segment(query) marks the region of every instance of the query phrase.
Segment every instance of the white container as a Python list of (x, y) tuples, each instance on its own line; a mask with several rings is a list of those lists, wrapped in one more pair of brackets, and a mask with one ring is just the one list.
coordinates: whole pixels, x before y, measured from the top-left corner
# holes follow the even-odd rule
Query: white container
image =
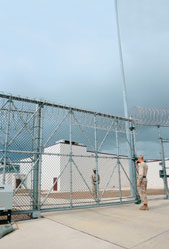
[(6, 185), (0, 184), (0, 210), (10, 210), (12, 209), (13, 199), (13, 186), (10, 184), (4, 184)]

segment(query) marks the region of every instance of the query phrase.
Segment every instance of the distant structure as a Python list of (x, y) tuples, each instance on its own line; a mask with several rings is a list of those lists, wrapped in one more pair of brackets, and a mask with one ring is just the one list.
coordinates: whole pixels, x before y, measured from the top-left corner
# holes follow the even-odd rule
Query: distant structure
[[(42, 164), (41, 187), (41, 192), (48, 192), (55, 181), (56, 183), (53, 187), (52, 192), (70, 192), (70, 175), (69, 160), (70, 146), (69, 141), (65, 140), (60, 140), (53, 145), (45, 148), (44, 153), (48, 155), (42, 155)], [(93, 152), (87, 151), (87, 147), (81, 144), (75, 143), (77, 142), (72, 142), (73, 158), (73, 159), (79, 170), (73, 165), (72, 170), (72, 182), (73, 192), (88, 191), (88, 189), (84, 182), (82, 178), (83, 177), (90, 188), (91, 186), (91, 178), (92, 170), (95, 166), (95, 156)], [(26, 177), (24, 182), (28, 189), (32, 189), (32, 172), (29, 172), (32, 166), (31, 157), (23, 159), (16, 167), (20, 177), (19, 179), (18, 176), (12, 169), (12, 167), (8, 166), (7, 178), (7, 182), (13, 184), (14, 188), (17, 188), (23, 179)], [(105, 189), (106, 185), (111, 174), (116, 164), (116, 155), (103, 153), (98, 153), (99, 161), (98, 165), (98, 169), (100, 177), (100, 182), (99, 189), (101, 190)], [(160, 161), (148, 161), (148, 189), (163, 189), (164, 185), (162, 180), (159, 176), (160, 165)], [(118, 170), (116, 169), (110, 182), (108, 186), (107, 185), (107, 190), (118, 189)], [(130, 185), (128, 180), (123, 172), (121, 170), (121, 180), (123, 189), (129, 189)], [(120, 160), (127, 173), (129, 172), (129, 165), (127, 157)], [(166, 160), (166, 166), (169, 166), (169, 160)], [(62, 175), (57, 182), (56, 181), (60, 174)], [(24, 189), (23, 185), (20, 187)], [(81, 176), (79, 172), (82, 174)]]
[[(53, 187), (53, 192), (57, 191), (60, 192), (70, 192), (70, 175), (69, 160), (70, 146), (69, 141), (65, 140), (60, 140), (55, 144), (44, 149), (44, 153), (48, 154), (50, 155), (42, 155), (42, 164), (41, 187), (41, 191), (49, 191), (51, 187), (61, 173), (63, 175), (58, 179), (57, 183)], [(87, 147), (81, 144), (75, 143), (77, 142), (72, 142), (72, 144), (73, 158), (74, 161), (77, 166), (77, 169), (74, 164), (72, 167), (72, 184), (73, 192), (80, 191), (88, 191), (88, 189), (84, 182), (82, 178), (83, 177), (90, 188), (91, 186), (91, 177), (92, 171), (96, 164), (95, 160), (95, 156), (94, 152), (87, 151)], [(109, 178), (117, 162), (116, 155), (112, 154), (102, 153), (98, 153), (99, 161), (98, 165), (98, 169), (100, 176), (100, 184), (99, 186), (100, 190), (105, 188)], [(18, 187), (22, 179), (26, 176), (25, 184), (29, 190), (31, 189), (32, 173), (29, 174), (32, 164), (30, 158), (26, 158), (21, 161), (19, 167), (19, 174), (21, 178), (20, 180), (16, 174), (12, 174), (6, 177), (14, 186), (16, 188)], [(110, 181), (109, 186), (107, 186), (107, 190), (118, 189), (118, 172), (117, 167), (113, 175), (112, 179)], [(121, 175), (122, 187), (129, 190), (129, 182), (124, 173), (121, 170)], [(129, 169), (128, 160), (126, 156), (126, 159), (121, 159), (121, 162), (127, 173), (128, 174)], [(79, 171), (81, 174), (80, 176)]]

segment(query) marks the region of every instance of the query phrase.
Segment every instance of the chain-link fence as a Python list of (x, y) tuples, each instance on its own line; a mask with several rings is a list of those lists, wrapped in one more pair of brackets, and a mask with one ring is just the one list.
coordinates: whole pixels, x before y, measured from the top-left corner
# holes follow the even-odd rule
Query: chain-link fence
[(169, 129), (169, 110), (164, 110), (155, 108), (135, 107), (132, 112), (132, 115), (135, 121), (136, 129), (136, 151), (140, 154), (144, 154), (146, 160), (148, 165), (148, 195), (154, 195), (162, 197), (169, 198), (168, 180), (169, 178), (169, 137), (168, 133)]
[(39, 101), (0, 94), (0, 183), (13, 185), (14, 192), (13, 213), (33, 213), (35, 216), (42, 211), (104, 205), (110, 205), (120, 203), (135, 202), (137, 194), (135, 172), (135, 168), (133, 159), (134, 155), (133, 129), (128, 129), (126, 134), (126, 127), (132, 127), (132, 120), (95, 112)]

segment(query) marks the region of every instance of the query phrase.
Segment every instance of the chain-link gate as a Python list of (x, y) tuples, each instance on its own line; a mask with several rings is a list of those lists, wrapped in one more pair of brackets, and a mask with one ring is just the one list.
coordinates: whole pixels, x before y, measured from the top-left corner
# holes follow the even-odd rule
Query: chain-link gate
[[(0, 94), (0, 182), (5, 183), (12, 184), (14, 189), (14, 196), (13, 213), (31, 213), (35, 216), (40, 214), (41, 211), (48, 211), (52, 210), (105, 205), (110, 205), (121, 203), (135, 202), (137, 194), (134, 160), (133, 160), (135, 151), (134, 146), (134, 129), (132, 120), (95, 112), (39, 101)], [(127, 131), (129, 136), (126, 136), (126, 127), (131, 126)], [(91, 181), (95, 173), (95, 182)]]
[[(144, 150), (144, 154), (147, 161), (148, 167), (148, 195), (157, 195), (164, 198), (169, 199), (168, 179), (169, 177), (169, 139), (166, 139), (168, 133), (169, 123), (169, 110), (164, 110), (152, 108), (139, 107), (135, 107), (135, 108), (132, 112), (132, 116), (134, 117), (136, 129), (136, 148), (138, 152)], [(142, 149), (140, 141), (142, 141), (143, 148)], [(153, 143), (153, 148), (152, 146)]]

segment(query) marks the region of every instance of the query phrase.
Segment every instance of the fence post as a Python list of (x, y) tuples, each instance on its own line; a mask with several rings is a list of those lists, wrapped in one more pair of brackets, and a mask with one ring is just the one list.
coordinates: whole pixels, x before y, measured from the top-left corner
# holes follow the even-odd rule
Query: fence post
[(169, 199), (168, 184), (167, 174), (166, 170), (165, 155), (164, 148), (163, 139), (161, 137), (160, 130), (160, 126), (158, 126), (159, 142), (160, 140), (161, 149), (162, 163), (162, 167), (164, 174), (163, 180), (164, 184), (164, 188), (166, 197), (166, 199)]
[(99, 202), (99, 190), (98, 175), (98, 155), (97, 140), (97, 124), (96, 119), (96, 115), (95, 113), (94, 120), (94, 131), (95, 147), (95, 151), (96, 167), (96, 201)]
[(130, 148), (131, 158), (133, 159), (130, 159), (130, 163), (132, 167), (132, 178), (131, 180), (133, 185), (135, 189), (133, 189), (133, 191), (136, 195), (136, 200), (139, 201), (140, 199), (137, 187), (137, 175), (135, 162), (136, 156), (135, 139), (135, 126), (133, 122), (130, 122), (130, 146), (131, 144)]
[(70, 149), (69, 160), (70, 172), (69, 170), (70, 174), (70, 206), (72, 209), (72, 111), (70, 108), (70, 110), (69, 114), (70, 112), (69, 127), (69, 137)]
[(118, 129), (117, 130), (118, 125), (118, 121), (116, 121), (116, 140), (117, 154), (117, 159), (118, 171), (119, 185), (120, 198), (120, 202), (122, 202), (122, 196), (121, 181), (121, 172), (120, 165), (119, 152), (120, 154), (119, 148), (120, 150), (119, 146), (119, 142)]
[(11, 106), (12, 102), (12, 98), (10, 97), (8, 101), (9, 104), (8, 105), (7, 120), (6, 127), (5, 142), (4, 148), (3, 165), (4, 163), (3, 168), (3, 184), (5, 184), (6, 180), (6, 173), (7, 157), (8, 144), (9, 136), (10, 122)]
[(32, 218), (36, 218), (40, 217), (40, 205), (41, 187), (41, 175), (42, 157), (42, 106), (43, 108), (42, 104), (38, 104), (36, 108), (37, 112), (36, 117), (35, 115), (34, 132), (34, 162), (36, 162), (33, 168), (33, 209)]

